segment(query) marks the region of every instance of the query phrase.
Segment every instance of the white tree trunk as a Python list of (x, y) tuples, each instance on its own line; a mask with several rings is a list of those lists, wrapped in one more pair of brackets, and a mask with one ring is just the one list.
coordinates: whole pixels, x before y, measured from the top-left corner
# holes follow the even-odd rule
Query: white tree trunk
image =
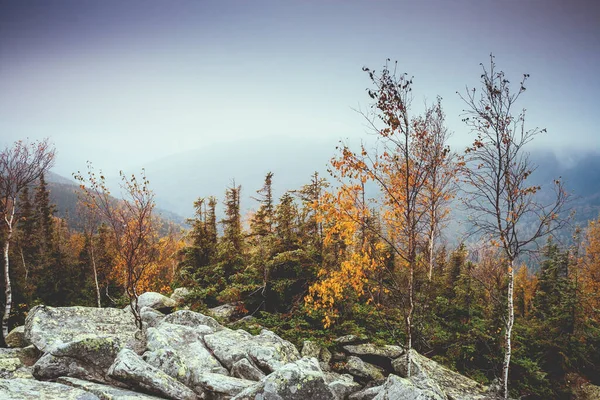
[(5, 240), (4, 249), (4, 255), (5, 261), (4, 268), (5, 290), (5, 301), (6, 299), (4, 314), (2, 320), (2, 330), (3, 338), (6, 338), (9, 332), (8, 329), (8, 321), (10, 316), (12, 305), (12, 292), (10, 279), (9, 250), (10, 241), (13, 233), (12, 224), (14, 217), (14, 204), (12, 212), (10, 219), (5, 218), (5, 221), (8, 228), (7, 236)]
[(412, 370), (411, 360), (412, 338), (412, 316), (414, 309), (413, 289), (414, 271), (414, 267), (412, 262), (410, 266), (409, 289), (409, 310), (406, 318), (407, 330), (407, 347), (406, 356), (407, 368), (406, 372), (407, 374), (407, 378), (411, 376)]
[(513, 298), (514, 286), (514, 260), (511, 260), (509, 265), (508, 276), (508, 291), (507, 295), (508, 307), (508, 317), (506, 322), (505, 343), (505, 355), (503, 365), (503, 395), (505, 399), (508, 399), (508, 384), (509, 370), (511, 355), (511, 345), (512, 330), (514, 322), (514, 302)]

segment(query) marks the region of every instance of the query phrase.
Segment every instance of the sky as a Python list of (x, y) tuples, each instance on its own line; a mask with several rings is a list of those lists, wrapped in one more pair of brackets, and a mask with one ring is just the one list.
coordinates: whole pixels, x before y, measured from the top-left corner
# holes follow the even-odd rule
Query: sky
[(532, 75), (521, 105), (527, 108), (529, 125), (548, 128), (548, 133), (536, 140), (536, 145), (561, 153), (585, 150), (600, 151), (597, 120), (600, 86), (600, 5), (595, 1), (539, 0), (309, 1), (97, 0), (0, 0), (0, 145), (5, 146), (18, 139), (36, 140), (49, 136), (59, 152), (54, 171), (65, 176), (85, 167), (86, 160), (103, 169), (129, 169), (193, 149), (212, 148), (216, 145), (242, 147), (248, 142), (283, 145), (303, 139), (317, 146), (332, 146), (338, 139), (358, 140), (367, 134), (363, 118), (355, 110), (368, 106), (368, 76), (360, 69), (364, 66), (380, 70), (387, 58), (398, 61), (399, 69), (414, 77), (414, 106), (442, 96), (454, 147), (461, 150), (471, 138), (459, 115), (464, 107), (456, 92), (479, 85), (482, 63), (488, 63), (492, 51), (498, 65), (515, 84), (524, 72)]

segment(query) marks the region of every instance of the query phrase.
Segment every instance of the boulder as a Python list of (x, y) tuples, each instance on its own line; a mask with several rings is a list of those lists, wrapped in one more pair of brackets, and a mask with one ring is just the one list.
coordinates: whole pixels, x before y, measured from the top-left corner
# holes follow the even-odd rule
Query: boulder
[(26, 366), (33, 366), (40, 356), (40, 352), (32, 345), (22, 348), (0, 348), (0, 359), (9, 358), (17, 358)]
[(224, 375), (211, 373), (205, 373), (200, 376), (199, 381), (202, 387), (206, 390), (210, 392), (213, 397), (215, 394), (234, 397), (248, 387), (252, 386), (257, 382)]
[(231, 369), (234, 363), (244, 358), (246, 358), (260, 368), (265, 371), (271, 372), (288, 363), (299, 359), (300, 356), (297, 349), (289, 342), (284, 340), (272, 332), (267, 330), (262, 330), (259, 335), (253, 336), (247, 332), (242, 330), (235, 331), (228, 329), (223, 330), (204, 336), (204, 340), (207, 346), (225, 367)]
[(131, 386), (136, 387), (153, 394), (176, 400), (197, 400), (198, 396), (193, 391), (177, 380), (159, 369), (154, 367), (147, 363), (140, 357), (132, 351), (128, 349), (124, 349), (119, 352), (113, 364), (108, 371), (108, 375), (112, 378), (118, 380)]
[[(411, 349), (411, 379), (419, 386), (426, 388), (439, 387), (443, 393), (450, 398), (469, 400), (481, 400), (489, 398), (490, 394), (488, 388), (473, 380), (455, 372), (450, 370), (434, 361), (423, 356)], [(401, 376), (406, 377), (406, 357), (402, 356), (392, 362), (394, 370)]]
[(63, 344), (87, 338), (94, 338), (99, 336), (117, 338), (123, 342), (133, 341), (137, 329), (133, 315), (125, 310), (110, 308), (74, 307), (66, 307), (56, 308), (41, 305), (33, 308), (27, 316), (25, 323), (25, 337), (38, 349), (44, 352), (49, 352), (53, 349)]
[(231, 375), (238, 378), (254, 381), (258, 381), (265, 377), (264, 373), (245, 358), (243, 358), (238, 361), (234, 363), (230, 371)]
[(17, 326), (9, 332), (9, 333), (5, 338), (5, 342), (8, 347), (13, 348), (21, 348), (29, 346), (31, 343), (25, 339), (25, 326)]
[(286, 364), (300, 359), (300, 355), (296, 347), (290, 342), (283, 339), (271, 331), (264, 329), (258, 335), (251, 338), (252, 345), (249, 350), (249, 354), (252, 360), (262, 369), (270, 372), (274, 371)]
[(0, 379), (33, 379), (34, 377), (32, 373), (31, 368), (24, 365), (18, 357), (14, 357), (10, 358), (6, 357), (4, 358), (0, 358)]
[[(167, 314), (173, 311), (173, 309), (177, 306), (177, 302), (170, 298), (159, 293), (155, 292), (146, 292), (138, 296), (137, 303), (137, 309), (141, 311), (143, 307), (148, 307), (158, 311), (162, 313)], [(129, 309), (128, 305), (125, 309)]]
[(367, 338), (364, 336), (360, 336), (349, 334), (351, 335), (346, 335), (335, 339), (335, 342), (340, 345), (345, 345), (362, 343), (366, 342)]
[(356, 382), (354, 380), (352, 376), (348, 374), (333, 374), (338, 376), (328, 382), (326, 378), (326, 380), (329, 387), (336, 396), (340, 399), (346, 399), (351, 394), (361, 390), (362, 386)]
[(323, 373), (320, 369), (316, 358), (302, 358), (302, 359), (286, 364), (257, 383), (243, 391), (232, 399), (235, 400), (252, 400), (259, 399), (282, 400), (337, 400), (336, 395), (325, 382)]
[(140, 317), (143, 323), (144, 330), (150, 327), (155, 327), (165, 318), (164, 314), (152, 308), (148, 307), (143, 307), (140, 311)]
[(219, 306), (209, 309), (210, 313), (216, 318), (229, 322), (233, 320), (238, 313), (238, 307), (233, 304), (224, 304)]
[(379, 385), (380, 386), (376, 386), (366, 387), (359, 391), (352, 394), (348, 396), (348, 400), (371, 400), (375, 398), (383, 389), (383, 386)]
[(364, 382), (374, 380), (384, 379), (384, 376), (381, 370), (377, 367), (364, 361), (356, 356), (349, 356), (346, 362), (345, 366), (345, 370), (350, 374), (355, 377), (360, 381)]
[(187, 326), (194, 328), (199, 328), (205, 326), (212, 328), (212, 332), (224, 329), (224, 327), (217, 322), (214, 318), (195, 312), (188, 310), (180, 310), (166, 316), (163, 322), (168, 323)]
[(119, 352), (124, 346), (122, 342), (118, 337), (108, 336), (98, 336), (80, 339), (67, 343), (61, 344), (52, 348), (37, 361), (33, 368), (33, 374), (37, 379), (46, 380), (53, 380), (61, 376), (74, 377), (101, 383), (114, 383), (106, 377), (107, 372)]
[(316, 343), (312, 341), (303, 341), (303, 348), (302, 346), (301, 356), (304, 357), (313, 357), (318, 359), (321, 351), (321, 347)]
[(396, 400), (400, 399), (409, 400), (445, 400), (446, 398), (428, 390), (421, 389), (418, 387), (411, 381), (407, 379), (399, 377), (395, 375), (390, 375), (377, 395), (372, 399), (377, 400)]
[(95, 383), (68, 377), (62, 377), (57, 379), (57, 382), (71, 387), (78, 388), (95, 395), (101, 399), (106, 400), (160, 400), (161, 398), (146, 394), (136, 392), (103, 384)]
[(351, 355), (358, 356), (362, 358), (365, 357), (380, 358), (395, 359), (403, 355), (405, 352), (403, 348), (399, 346), (390, 345), (378, 346), (368, 343), (367, 344), (347, 345), (343, 346), (343, 349)]
[[(147, 328), (147, 352), (143, 354), (145, 361), (195, 390), (200, 384), (199, 377), (206, 372), (211, 372), (226, 375), (230, 374), (208, 350), (204, 344), (201, 331), (184, 325), (177, 325), (164, 322), (155, 328)], [(208, 329), (213, 329), (206, 326), (202, 326)]]
[(0, 379), (0, 398), (8, 400), (29, 400), (33, 399), (56, 400), (101, 400), (98, 396), (80, 389), (53, 382), (43, 382), (30, 379)]
[(187, 295), (188, 297), (191, 293), (191, 292), (188, 288), (184, 287), (179, 287), (181, 288), (176, 288), (173, 292), (170, 297), (173, 300), (179, 305), (183, 304), (185, 302)]

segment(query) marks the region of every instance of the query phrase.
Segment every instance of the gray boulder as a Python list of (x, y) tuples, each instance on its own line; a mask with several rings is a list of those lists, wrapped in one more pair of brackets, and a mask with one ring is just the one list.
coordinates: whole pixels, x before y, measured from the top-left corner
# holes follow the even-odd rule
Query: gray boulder
[(236, 362), (244, 358), (250, 361), (263, 370), (271, 372), (288, 363), (298, 360), (300, 356), (297, 349), (289, 342), (284, 340), (272, 332), (264, 329), (259, 335), (253, 336), (247, 332), (242, 330), (235, 331), (228, 329), (223, 330), (204, 336), (204, 340), (207, 346), (225, 367), (231, 369)]
[(335, 342), (340, 345), (345, 345), (363, 343), (368, 339), (364, 336), (360, 336), (349, 334), (351, 335), (346, 335), (335, 339)]
[[(469, 378), (450, 370), (434, 361), (423, 356), (411, 349), (411, 380), (420, 387), (432, 389), (438, 387), (447, 396), (454, 399), (475, 400), (481, 400), (490, 398), (489, 389), (483, 385)], [(394, 370), (401, 376), (406, 377), (406, 357), (402, 356), (392, 362)]]
[(232, 321), (237, 314), (238, 313), (236, 305), (232, 304), (225, 304), (209, 309), (210, 313), (215, 317), (228, 322)]
[(91, 393), (104, 400), (160, 400), (161, 398), (146, 394), (140, 393), (125, 389), (113, 387), (108, 385), (90, 382), (74, 378), (66, 377), (57, 378), (57, 383), (59, 383), (72, 387), (84, 390), (85, 391)]
[(232, 397), (238, 394), (248, 387), (253, 386), (256, 382), (224, 375), (211, 373), (205, 373), (200, 376), (199, 381), (200, 385), (206, 390), (210, 392), (212, 396), (219, 395)]
[[(177, 306), (177, 302), (170, 298), (159, 293), (155, 292), (146, 292), (138, 296), (137, 305), (137, 309), (141, 311), (143, 307), (148, 307), (156, 310), (162, 313), (167, 314), (173, 311), (173, 309)], [(125, 309), (129, 309), (128, 305)]]
[(319, 367), (318, 362), (315, 358), (303, 358), (294, 362), (286, 364), (254, 385), (246, 389), (232, 399), (235, 400), (253, 400), (258, 399), (281, 400), (337, 400), (336, 394), (329, 388), (324, 379), (324, 375)]
[(184, 287), (179, 287), (181, 288), (176, 288), (173, 292), (170, 297), (173, 300), (179, 305), (183, 304), (185, 301), (186, 297), (190, 295), (192, 293), (191, 292), (188, 288)]
[(301, 355), (303, 357), (313, 357), (318, 359), (321, 351), (321, 347), (316, 343), (312, 341), (307, 340), (303, 342), (303, 345)]
[(56, 400), (100, 400), (98, 396), (80, 389), (53, 382), (43, 382), (30, 379), (0, 379), (0, 400), (29, 400), (33, 399)]
[(5, 357), (0, 359), (0, 379), (33, 379), (31, 367), (26, 367), (18, 357)]
[[(195, 390), (200, 386), (200, 376), (206, 372), (211, 372), (226, 375), (230, 374), (206, 348), (202, 339), (202, 333), (196, 329), (182, 325), (177, 325), (163, 322), (157, 327), (147, 329), (147, 351), (143, 356), (145, 361)], [(206, 326), (203, 326), (208, 329), (213, 329)]]
[(62, 376), (74, 377), (101, 383), (112, 383), (114, 382), (106, 377), (107, 372), (119, 352), (124, 346), (122, 342), (118, 337), (108, 336), (99, 336), (75, 340), (71, 342), (58, 345), (52, 348), (37, 361), (33, 368), (33, 374), (37, 379), (46, 380), (53, 380)]
[(187, 326), (194, 328), (199, 328), (205, 326), (212, 328), (212, 332), (224, 329), (224, 327), (217, 322), (214, 318), (195, 312), (188, 310), (180, 310), (166, 316), (163, 322), (168, 323)]
[(25, 323), (25, 337), (38, 349), (44, 352), (49, 352), (53, 349), (63, 344), (87, 338), (94, 338), (99, 336), (117, 338), (123, 342), (133, 341), (137, 329), (133, 315), (125, 310), (110, 308), (74, 307), (66, 307), (56, 308), (41, 305), (33, 308), (27, 316)]
[(358, 356), (362, 358), (366, 356), (367, 357), (378, 358), (395, 359), (403, 355), (405, 352), (403, 348), (399, 346), (389, 345), (381, 346), (377, 346), (373, 344), (367, 343), (368, 344), (346, 345), (342, 348), (351, 355)]
[(161, 312), (149, 307), (143, 307), (140, 311), (140, 317), (143, 323), (144, 330), (145, 329), (156, 326), (165, 318), (165, 314), (161, 313)]
[(0, 359), (11, 358), (18, 358), (24, 366), (30, 366), (34, 365), (39, 358), (41, 353), (32, 345), (22, 348), (0, 348)]
[(114, 363), (109, 369), (108, 374), (111, 378), (118, 380), (129, 385), (157, 395), (176, 400), (197, 400), (198, 396), (193, 391), (177, 380), (159, 369), (154, 367), (147, 363), (140, 357), (132, 351), (128, 349), (123, 349), (119, 353)]
[(234, 363), (230, 371), (231, 375), (238, 378), (243, 379), (254, 381), (258, 381), (265, 377), (264, 373), (245, 358), (243, 358), (238, 361)]
[(431, 391), (422, 389), (416, 386), (414, 383), (407, 379), (399, 377), (395, 375), (390, 375), (382, 387), (382, 389), (373, 400), (396, 400), (400, 399), (409, 400), (445, 400), (445, 397), (442, 397), (438, 394)]
[(371, 400), (375, 398), (383, 389), (383, 386), (380, 385), (378, 386), (367, 387), (363, 389), (348, 396), (348, 400)]
[(338, 398), (342, 400), (348, 398), (349, 395), (358, 391), (362, 389), (362, 387), (359, 383), (355, 382), (352, 376), (348, 374), (333, 374), (338, 376), (328, 382), (326, 378), (326, 380), (329, 387), (332, 391)]
[(365, 362), (361, 359), (355, 356), (350, 356), (347, 360), (345, 366), (345, 370), (350, 374), (355, 377), (360, 381), (364, 382), (374, 380), (384, 379), (384, 376), (381, 370), (377, 367), (371, 364)]
[(5, 338), (5, 342), (8, 347), (13, 348), (21, 348), (29, 346), (31, 343), (25, 339), (25, 326), (17, 326), (9, 332), (9, 333)]

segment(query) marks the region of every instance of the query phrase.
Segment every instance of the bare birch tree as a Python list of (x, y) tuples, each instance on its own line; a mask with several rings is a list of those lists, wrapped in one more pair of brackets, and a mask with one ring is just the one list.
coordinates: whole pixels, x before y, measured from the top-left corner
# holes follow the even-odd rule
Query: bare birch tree
[(496, 244), (503, 251), (507, 277), (507, 308), (504, 320), (505, 350), (502, 375), (502, 395), (508, 399), (508, 381), (512, 347), (511, 340), (514, 321), (514, 305), (513, 301), (515, 260), (524, 252), (528, 251), (537, 240), (553, 232), (562, 225), (559, 215), (565, 204), (568, 196), (560, 180), (554, 180), (554, 197), (548, 204), (543, 203), (536, 197), (541, 187), (529, 184), (527, 180), (535, 169), (524, 147), (546, 129), (525, 129), (525, 109), (515, 110), (515, 104), (526, 89), (524, 84), (530, 75), (524, 74), (516, 92), (511, 92), (510, 84), (503, 71), (497, 71), (492, 54), (489, 69), (482, 65), (481, 92), (467, 87), (465, 94), (460, 96), (467, 106), (463, 120), (475, 135), (474, 143), (467, 148), (463, 160), (463, 175), (465, 183), (465, 194), (464, 201), (469, 211), (474, 234), (481, 235)]
[(18, 208), (17, 201), (19, 193), (26, 187), (37, 181), (41, 175), (52, 167), (55, 157), (55, 150), (47, 138), (43, 140), (29, 143), (24, 141), (17, 141), (10, 147), (6, 147), (0, 154), (0, 214), (6, 233), (4, 245), (4, 270), (5, 292), (5, 305), (2, 320), (2, 339), (8, 334), (8, 326), (12, 305), (12, 290), (10, 276), (9, 249), (15, 227), (18, 220)]

